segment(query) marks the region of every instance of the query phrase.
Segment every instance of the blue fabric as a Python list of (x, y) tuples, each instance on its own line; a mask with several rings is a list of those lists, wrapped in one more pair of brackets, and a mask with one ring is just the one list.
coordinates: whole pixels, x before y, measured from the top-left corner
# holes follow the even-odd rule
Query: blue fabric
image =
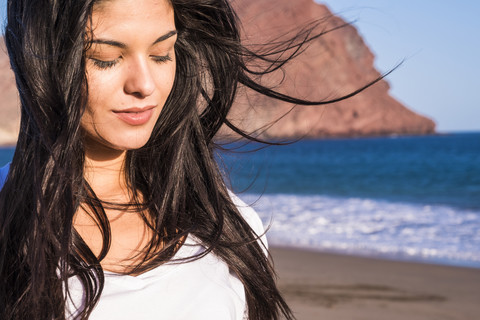
[(0, 189), (4, 187), (3, 186), (7, 177), (7, 175), (9, 171), (10, 163), (9, 163), (4, 166), (5, 167), (0, 168)]

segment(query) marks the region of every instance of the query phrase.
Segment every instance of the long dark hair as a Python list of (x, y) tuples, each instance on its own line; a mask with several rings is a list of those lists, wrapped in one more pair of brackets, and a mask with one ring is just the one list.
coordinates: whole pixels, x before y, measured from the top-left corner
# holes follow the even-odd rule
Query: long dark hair
[[(0, 319), (64, 319), (69, 276), (78, 276), (85, 290), (84, 306), (78, 317), (87, 319), (101, 295), (104, 279), (100, 262), (109, 250), (110, 230), (104, 209), (107, 204), (98, 199), (83, 177), (84, 156), (83, 137), (79, 122), (85, 109), (87, 87), (85, 68), (86, 29), (95, 0), (69, 0), (57, 1), (9, 0), (6, 43), (21, 100), (21, 129), (7, 180), (0, 194)], [(140, 149), (127, 152), (125, 175), (130, 188), (142, 197), (129, 205), (144, 213), (142, 217), (153, 232), (152, 240), (144, 249), (144, 259), (129, 272), (139, 274), (171, 259), (187, 234), (194, 235), (207, 248), (204, 254), (215, 252), (244, 283), (249, 319), (278, 319), (282, 313), (288, 320), (294, 317), (276, 287), (272, 266), (266, 258), (256, 235), (242, 217), (232, 201), (213, 155), (216, 147), (214, 137), (222, 125), (226, 125), (245, 138), (257, 140), (230, 123), (227, 118), (239, 84), (271, 97), (297, 104), (322, 104), (330, 102), (311, 102), (283, 95), (258, 84), (253, 78), (277, 69), (296, 55), (304, 45), (321, 34), (311, 35), (312, 28), (301, 32), (294, 38), (260, 54), (247, 49), (241, 45), (237, 18), (227, 0), (170, 0), (174, 10), (178, 38), (175, 48), (177, 63), (175, 82), (149, 141)], [(81, 205), (89, 208), (103, 235), (103, 250), (96, 257), (72, 226), (74, 216)], [(262, 71), (249, 69), (247, 62), (253, 59), (263, 61), (267, 67)], [(280, 53), (291, 52), (285, 59)]]

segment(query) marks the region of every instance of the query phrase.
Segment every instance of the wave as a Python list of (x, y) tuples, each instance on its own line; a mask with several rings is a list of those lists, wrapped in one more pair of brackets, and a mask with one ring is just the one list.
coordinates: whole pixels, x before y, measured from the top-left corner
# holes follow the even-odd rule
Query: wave
[(340, 198), (316, 195), (277, 194), (273, 195), (241, 194), (242, 199), (256, 209), (268, 230), (267, 235), (270, 244), (278, 246), (288, 246), (350, 254), (427, 262), (480, 268), (480, 212), (439, 205), (423, 205), (393, 202), (363, 198)]

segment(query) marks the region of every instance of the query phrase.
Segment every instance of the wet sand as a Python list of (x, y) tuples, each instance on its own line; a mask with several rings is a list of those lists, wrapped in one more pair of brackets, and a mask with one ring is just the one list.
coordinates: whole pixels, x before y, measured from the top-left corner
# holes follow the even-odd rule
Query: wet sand
[(378, 320), (456, 319), (469, 320), (480, 319), (480, 269), (455, 267), (365, 258), (281, 248), (272, 248), (271, 252), (279, 278), (277, 283), (298, 320), (320, 319), (325, 320)]

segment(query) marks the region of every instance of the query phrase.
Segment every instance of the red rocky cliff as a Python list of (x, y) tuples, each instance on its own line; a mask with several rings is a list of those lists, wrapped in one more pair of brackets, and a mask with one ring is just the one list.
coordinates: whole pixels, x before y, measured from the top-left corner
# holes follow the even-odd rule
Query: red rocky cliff
[[(283, 116), (291, 109), (292, 105), (263, 97), (241, 89), (229, 119), (247, 131), (263, 132), (262, 136), (283, 138), (304, 136), (313, 137), (383, 135), (398, 134), (432, 134), (436, 128), (434, 122), (411, 111), (389, 95), (389, 87), (387, 81), (381, 81), (363, 92), (350, 99), (325, 106), (297, 107), (265, 131), (264, 126)], [(374, 57), (354, 27), (349, 25), (328, 33), (310, 43), (307, 50), (284, 68), (285, 73), (278, 73), (263, 79), (262, 83), (273, 86), (280, 91), (305, 99), (316, 100), (332, 99), (350, 93), (375, 79), (380, 75), (373, 65)], [(275, 38), (291, 35), (301, 27), (315, 21), (322, 21), (316, 31), (324, 31), (346, 24), (340, 18), (333, 16), (325, 6), (317, 4), (310, 0), (233, 0), (242, 22), (244, 43), (253, 47), (257, 44), (271, 44)], [(0, 145), (14, 144), (19, 124), (18, 98), (4, 45), (2, 39), (0, 47), (0, 91), (2, 98), (0, 105)]]
[(19, 125), (20, 110), (19, 109), (19, 101), (13, 73), (10, 68), (9, 61), (4, 44), (3, 38), (0, 38), (0, 93), (1, 97), (0, 104), (0, 145), (14, 145), (16, 141)]
[[(374, 56), (361, 38), (354, 26), (345, 24), (343, 20), (331, 14), (326, 6), (315, 3), (311, 0), (235, 0), (234, 4), (242, 21), (243, 35), (245, 44), (271, 43), (274, 38), (286, 38), (299, 28), (315, 21), (319, 22), (316, 32), (336, 29), (311, 42), (305, 52), (299, 56), (284, 68), (285, 73), (279, 73), (263, 80), (264, 84), (273, 86), (279, 91), (310, 100), (329, 100), (345, 95), (361, 87), (379, 77), (380, 73), (373, 67)], [(323, 106), (297, 106), (291, 112), (265, 131), (262, 127), (285, 114), (291, 109), (292, 105), (258, 96), (246, 90), (241, 90), (234, 111), (231, 116), (232, 121), (248, 131), (256, 130), (266, 137), (302, 137), (361, 136), (403, 134), (429, 134), (435, 132), (435, 125), (432, 120), (414, 113), (389, 95), (389, 84), (383, 80), (354, 97), (340, 102)]]

